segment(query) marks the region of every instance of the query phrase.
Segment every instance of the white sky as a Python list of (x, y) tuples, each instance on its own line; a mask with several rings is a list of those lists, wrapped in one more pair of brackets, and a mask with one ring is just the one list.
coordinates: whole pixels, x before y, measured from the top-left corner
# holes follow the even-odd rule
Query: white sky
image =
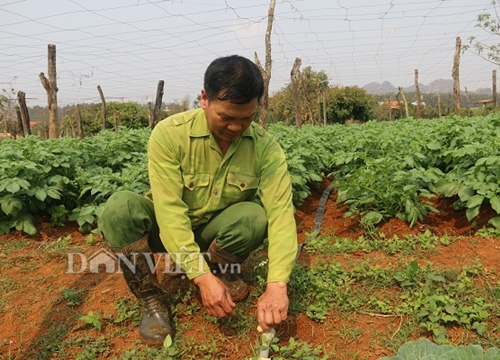
[[(154, 101), (158, 80), (165, 80), (164, 103), (178, 100), (187, 95), (193, 100), (201, 90), (204, 70), (215, 57), (237, 54), (252, 58), (256, 51), (261, 62), (265, 60), (264, 42), (269, 0), (49, 0), (0, 0), (0, 89), (22, 90), (26, 93), (28, 106), (46, 105), (46, 93), (39, 80), (39, 72), (47, 73), (47, 44), (55, 44), (57, 50), (58, 100), (60, 105), (100, 101), (96, 86), (101, 85), (107, 101)], [(411, 86), (414, 82), (414, 70), (418, 68), (420, 83), (427, 84), (436, 79), (451, 79), (456, 36), (461, 36), (463, 44), (468, 44), (468, 37), (473, 36), (500, 44), (500, 38), (476, 27), (478, 14), (485, 12), (494, 14), (494, 7), (489, 0), (277, 0), (272, 37), (273, 68), (270, 91), (275, 91), (289, 83), (289, 73), (296, 57), (302, 58), (302, 68), (310, 66), (316, 71), (324, 70), (330, 76), (330, 84), (362, 86), (371, 82), (389, 81), (395, 86)], [(461, 56), (460, 78), (462, 91), (466, 87), (471, 91), (483, 87), (491, 87), (492, 71), (498, 67), (469, 51)]]

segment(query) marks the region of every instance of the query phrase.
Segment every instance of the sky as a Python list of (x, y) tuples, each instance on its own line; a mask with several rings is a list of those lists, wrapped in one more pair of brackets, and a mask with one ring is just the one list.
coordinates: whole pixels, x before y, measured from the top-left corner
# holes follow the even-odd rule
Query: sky
[[(9, 96), (16, 97), (19, 90), (25, 92), (28, 106), (47, 105), (47, 95), (39, 79), (40, 72), (47, 74), (47, 44), (56, 45), (58, 104), (62, 106), (81, 103), (100, 102), (97, 86), (101, 86), (107, 101), (135, 101), (141, 103), (154, 102), (158, 81), (165, 81), (163, 101), (167, 103), (181, 100), (188, 95), (192, 102), (201, 91), (204, 71), (211, 61), (220, 56), (238, 54), (253, 59), (255, 52), (261, 62), (265, 63), (265, 35), (270, 0), (0, 0), (0, 89)], [(451, 79), (456, 38), (460, 37), (465, 46), (471, 36), (493, 44), (500, 42), (498, 36), (489, 34), (476, 26), (478, 14), (485, 13), (496, 14), (491, 0), (276, 0), (275, 15), (271, 37), (273, 61), (270, 88), (271, 94), (290, 83), (290, 71), (296, 57), (302, 58), (302, 69), (309, 66), (315, 71), (326, 71), (330, 85), (363, 87), (367, 83), (389, 81), (396, 87), (413, 85), (415, 68), (419, 70), (419, 82), (426, 85), (437, 79)], [(467, 87), (468, 91), (491, 86), (492, 71), (498, 68), (468, 49), (460, 57), (460, 82), (462, 91)]]

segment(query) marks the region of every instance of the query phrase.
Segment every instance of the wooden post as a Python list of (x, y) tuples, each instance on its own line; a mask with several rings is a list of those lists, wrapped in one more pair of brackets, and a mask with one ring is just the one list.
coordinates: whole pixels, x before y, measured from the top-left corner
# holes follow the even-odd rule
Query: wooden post
[(309, 115), (311, 119), (311, 122), (313, 126), (315, 125), (315, 121), (311, 105), (311, 102), (307, 94), (307, 90), (305, 86), (304, 81), (305, 75), (303, 74), (301, 74), (300, 79), (300, 84), (306, 101), (306, 105), (308, 109)]
[(269, 94), (269, 86), (271, 75), (272, 70), (271, 41), (272, 27), (274, 20), (274, 16), (276, 0), (270, 0), (270, 4), (268, 10), (267, 24), (265, 38), (265, 70), (258, 59), (257, 53), (254, 53), (254, 61), (259, 68), (263, 76), (264, 84), (264, 92), (262, 98), (260, 102), (259, 113), (259, 124), (265, 129), (267, 129), (267, 114)]
[(164, 81), (160, 80), (158, 83), (156, 97), (155, 104), (153, 112), (153, 123), (151, 129), (153, 129), (160, 120), (159, 118), (161, 109), (162, 99), (164, 92), (163, 93), (164, 85)]
[(461, 42), (461, 38), (457, 36), (456, 41), (456, 45), (454, 59), (454, 63), (452, 72), (453, 80), (453, 87), (454, 105), (454, 109), (455, 115), (460, 116), (460, 91), (459, 70), (460, 60)]
[(98, 84), (97, 89), (98, 91), (100, 96), (102, 107), (102, 111), (101, 109), (102, 115), (102, 130), (105, 130), (106, 128), (106, 101), (101, 87)]
[(416, 118), (419, 119), (420, 117), (421, 101), (421, 97), (418, 80), (418, 69), (415, 69), (415, 87), (416, 91), (417, 103)]
[(327, 117), (326, 102), (326, 98), (327, 98), (326, 94), (326, 90), (324, 90), (323, 93), (323, 114), (324, 126), (328, 125), (327, 124)]
[(84, 137), (83, 127), (82, 122), (81, 116), (80, 105), (77, 105), (76, 112), (76, 119), (78, 131), (78, 136), (81, 141)]
[(76, 138), (75, 127), (76, 119), (76, 115), (75, 117), (74, 111), (72, 114), (68, 114), (69, 123), (71, 132), (71, 136), (72, 138)]
[(30, 120), (28, 109), (26, 105), (25, 97), (25, 93), (19, 90), (18, 95), (18, 103), (19, 105), (22, 122), (23, 130), (23, 136), (31, 135)]
[(497, 89), (496, 74), (496, 70), (493, 70), (492, 73), (492, 89), (493, 95), (492, 93), (493, 109), (494, 113), (497, 113)]
[(291, 85), (293, 94), (294, 102), (295, 117), (296, 127), (298, 129), (300, 129), (302, 124), (301, 121), (301, 117), (299, 97), (299, 90), (297, 84), (297, 74), (301, 65), (301, 60), (300, 58), (296, 58), (293, 65), (291, 72)]
[[(23, 128), (23, 124), (21, 112), (19, 105), (16, 105), (15, 108), (17, 119), (17, 129), (15, 137), (19, 134), (22, 136), (26, 136), (24, 134)], [(7, 134), (8, 131), (7, 130), (7, 124), (5, 130)]]
[[(9, 132), (8, 129), (8, 118), (10, 118), (10, 110), (11, 112), (10, 101), (11, 101), (8, 97), (7, 100), (7, 106), (3, 106), (2, 109), (2, 114), (4, 125), (4, 132), (6, 137)], [(18, 117), (18, 121), (20, 119), (19, 115)], [(16, 107), (16, 112), (17, 110), (17, 105)]]
[(440, 118), (442, 117), (441, 102), (441, 97), (439, 93), (438, 96), (438, 117)]
[(472, 115), (470, 107), (470, 99), (469, 94), (466, 86), (465, 89), (465, 90), (467, 102), (467, 116), (471, 117)]
[(58, 115), (57, 94), (58, 90), (57, 86), (56, 65), (56, 46), (52, 44), (48, 44), (48, 71), (49, 79), (46, 78), (43, 72), (39, 73), (39, 77), (42, 84), (47, 93), (49, 116), (49, 139), (58, 138)]
[(114, 128), (116, 132), (119, 131), (118, 121), (116, 113), (116, 111), (113, 111), (113, 118)]
[(389, 121), (392, 121), (392, 109), (391, 102), (391, 98), (390, 95), (387, 99), (388, 104), (389, 116)]
[(398, 95), (401, 94), (402, 96), (405, 108), (406, 119), (407, 118), (409, 118), (409, 112), (407, 100), (404, 93), (402, 86), (398, 87), (399, 92)]
[(154, 117), (153, 112), (152, 103), (150, 100), (148, 103), (148, 117), (149, 121), (148, 123), (150, 128), (153, 128), (153, 119)]

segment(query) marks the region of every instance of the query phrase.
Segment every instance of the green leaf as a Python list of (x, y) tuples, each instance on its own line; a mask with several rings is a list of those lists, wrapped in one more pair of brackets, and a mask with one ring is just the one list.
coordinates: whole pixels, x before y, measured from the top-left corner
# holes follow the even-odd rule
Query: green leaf
[(500, 349), (498, 348), (491, 348), (484, 354), (483, 359), (484, 360), (495, 360), (500, 359)]
[(58, 190), (49, 189), (48, 188), (46, 192), (49, 197), (53, 199), (60, 199), (61, 197)]
[(42, 189), (39, 189), (35, 191), (35, 197), (39, 200), (43, 202), (46, 198), (47, 197), (47, 193)]
[(468, 219), (470, 221), (476, 217), (480, 212), (480, 206), (475, 206), (477, 207), (469, 208), (466, 211), (467, 220)]
[(376, 211), (369, 211), (363, 216), (362, 221), (365, 222), (365, 221), (369, 223), (370, 224), (376, 224), (380, 222), (383, 218), (383, 215), (380, 213)]
[(37, 232), (37, 230), (33, 223), (33, 220), (29, 219), (25, 219), (22, 224), (22, 226), (21, 230), (30, 235), (35, 235)]
[(479, 323), (474, 325), (474, 328), (480, 336), (481, 336), (487, 332), (487, 326), (483, 323)]
[(496, 195), (490, 199), (490, 203), (492, 207), (496, 212), (498, 214), (500, 214), (500, 196)]
[(469, 200), (469, 198), (473, 196), (474, 194), (474, 190), (464, 185), (461, 185), (459, 188), (457, 193), (460, 199), (460, 200), (465, 202)]
[(169, 335), (167, 335), (163, 343), (163, 347), (166, 349), (167, 349), (171, 346), (173, 342), (171, 336)]
[(475, 195), (468, 199), (467, 204), (466, 203), (467, 208), (471, 208), (480, 207), (484, 199), (484, 196), (480, 195)]
[(426, 145), (428, 149), (432, 150), (436, 150), (441, 149), (441, 144), (438, 142), (429, 142), (431, 143), (427, 143), (427, 145)]
[(88, 215), (93, 215), (95, 212), (95, 206), (84, 206), (86, 207), (82, 207), (79, 214), (80, 214), (81, 217)]
[(498, 216), (496, 217), (495, 217), (489, 220), (488, 223), (494, 227), (496, 229), (500, 229), (500, 217)]
[(35, 228), (34, 223), (33, 217), (29, 214), (24, 214), (18, 218), (13, 222), (13, 226), (18, 230), (24, 231), (26, 233), (30, 235), (35, 235), (37, 232), (36, 226)]
[(477, 345), (469, 345), (467, 346), (459, 347), (450, 352), (447, 356), (448, 359), (459, 360), (476, 360), (483, 359), (483, 350), (481, 346)]
[(23, 207), (23, 203), (18, 199), (14, 197), (10, 196), (6, 197), (1, 200), (1, 208), (3, 212), (7, 215), (15, 215), (17, 214), (20, 209), (21, 211)]
[(19, 184), (14, 182), (12, 182), (6, 186), (6, 190), (13, 194), (19, 191), (21, 188)]
[(7, 234), (10, 232), (11, 226), (10, 227), (10, 222), (6, 221), (2, 221), (1, 223), (0, 221), (0, 235)]
[(384, 357), (379, 360), (416, 360), (418, 359), (422, 360), (424, 359), (429, 360), (448, 359), (452, 359), (445, 356), (456, 349), (452, 346), (448, 345), (441, 345), (439, 346), (433, 343), (429, 340), (425, 338), (422, 338), (417, 341), (410, 341), (408, 342), (398, 349), (396, 356), (390, 357)]
[(310, 173), (309, 176), (310, 180), (320, 182), (323, 180), (320, 176), (314, 173)]
[(457, 194), (458, 189), (458, 185), (445, 179), (441, 179), (436, 182), (435, 187), (435, 188), (438, 193), (442, 193), (445, 197), (450, 197)]

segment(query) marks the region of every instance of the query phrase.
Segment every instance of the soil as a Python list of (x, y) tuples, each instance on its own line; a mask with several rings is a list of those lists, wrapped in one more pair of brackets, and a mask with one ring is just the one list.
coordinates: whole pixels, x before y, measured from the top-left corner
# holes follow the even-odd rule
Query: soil
[[(57, 251), (56, 245), (69, 235), (71, 251), (82, 252), (89, 256), (106, 244), (98, 237), (92, 245), (87, 243), (87, 236), (80, 233), (76, 224), (70, 222), (64, 227), (55, 228), (42, 219), (37, 219), (38, 234), (32, 237), (17, 231), (0, 236), (0, 249), (9, 249), (8, 253), (0, 253), (0, 263), (8, 262), (9, 266), (1, 266), (0, 289), (3, 293), (0, 298), (0, 359), (26, 359), (59, 358), (57, 344), (72, 339), (76, 349), (82, 348), (86, 340), (84, 334), (95, 339), (102, 335), (112, 340), (107, 345), (108, 350), (100, 354), (97, 358), (120, 358), (125, 349), (130, 349), (139, 339), (137, 326), (130, 323), (118, 326), (107, 326), (101, 331), (87, 328), (77, 317), (90, 311), (101, 314), (103, 322), (116, 316), (116, 299), (129, 297), (130, 293), (121, 274), (91, 273), (87, 270), (77, 274), (67, 274), (67, 258), (65, 252)], [(376, 359), (394, 354), (395, 350), (390, 344), (390, 338), (397, 334), (405, 320), (401, 317), (358, 312), (349, 317), (332, 310), (324, 323), (313, 322), (303, 313), (291, 314), (286, 322), (277, 329), (281, 346), (291, 337), (314, 346), (322, 345), (326, 353), (334, 351), (344, 359)], [(393, 219), (379, 226), (379, 231), (389, 237), (423, 233), (428, 230), (437, 235), (459, 237), (448, 246), (442, 246), (424, 259), (442, 268), (460, 269), (464, 266), (480, 262), (484, 270), (496, 274), (500, 257), (500, 238), (474, 235), (497, 213), (485, 206), (473, 223), (468, 221), (463, 210), (457, 212), (453, 207), (453, 199), (432, 199), (439, 212), (430, 214), (412, 228), (401, 220)], [(213, 359), (237, 359), (250, 355), (257, 337), (255, 328), (245, 329), (243, 335), (234, 336), (235, 327), (209, 321), (203, 310), (194, 309), (193, 314), (179, 315), (179, 326), (184, 322), (191, 324), (183, 327), (182, 336), (196, 348), (215, 342), (221, 351)], [(338, 206), (334, 191), (328, 200), (320, 235), (356, 239), (365, 233), (357, 217), (344, 217), (346, 206)], [(304, 242), (314, 225), (314, 219), (321, 194), (328, 182), (314, 190), (296, 212), (299, 242)], [(369, 258), (382, 266), (394, 260), (385, 254), (356, 252), (335, 256), (334, 260), (347, 264), (351, 258)], [(81, 305), (69, 306), (59, 290), (65, 288), (81, 289), (85, 300)], [(457, 345), (470, 338), (470, 334), (459, 328), (449, 328), (449, 335)], [(313, 261), (306, 251), (301, 251), (300, 264), (307, 265)], [(193, 304), (178, 304), (179, 313), (193, 308)], [(409, 337), (415, 339), (428, 335), (416, 329)], [(256, 297), (251, 295), (249, 309), (255, 309)], [(253, 263), (246, 266), (251, 269), (257, 264)], [(385, 336), (387, 341), (376, 341)], [(189, 284), (183, 290), (190, 289)], [(243, 316), (251, 317), (251, 313)]]

